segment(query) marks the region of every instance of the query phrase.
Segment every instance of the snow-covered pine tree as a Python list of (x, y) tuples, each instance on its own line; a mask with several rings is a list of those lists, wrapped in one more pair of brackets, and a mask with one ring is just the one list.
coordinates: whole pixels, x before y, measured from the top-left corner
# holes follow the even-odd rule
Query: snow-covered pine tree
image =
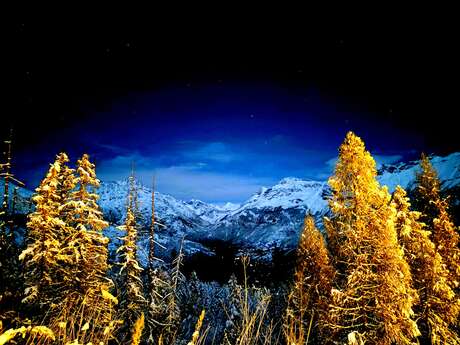
[(8, 291), (7, 282), (13, 278), (10, 274), (8, 267), (9, 263), (9, 255), (8, 257), (9, 250), (8, 248), (10, 244), (4, 231), (4, 222), (1, 218), (4, 212), (0, 211), (0, 281), (2, 281), (0, 288), (0, 313), (2, 309), (2, 303), (5, 299), (5, 293), (9, 293)]
[[(64, 342), (73, 340), (74, 334), (79, 334), (79, 341), (86, 343), (106, 343), (110, 337), (104, 335), (105, 329), (113, 323), (115, 298), (110, 298), (109, 290), (113, 287), (112, 281), (107, 278), (108, 238), (102, 234), (102, 230), (109, 225), (105, 221), (97, 203), (98, 196), (95, 189), (100, 185), (95, 172), (95, 165), (89, 161), (89, 156), (85, 154), (77, 163), (77, 176), (74, 181), (77, 185), (69, 194), (66, 200), (59, 208), (61, 218), (65, 223), (67, 235), (65, 241), (61, 243), (60, 255), (66, 258), (65, 265), (65, 272), (61, 278), (64, 282), (62, 299), (58, 304), (58, 311), (55, 312), (50, 321), (50, 326), (58, 337)], [(85, 332), (81, 332), (81, 320), (85, 320), (87, 324)], [(69, 309), (79, 311), (74, 313), (68, 313)], [(59, 327), (65, 322), (66, 327)]]
[(71, 233), (62, 216), (60, 206), (66, 202), (70, 192), (75, 186), (74, 170), (67, 166), (69, 159), (65, 153), (59, 153), (56, 158), (55, 162), (51, 165), (47, 174), (41, 183), (32, 199), (35, 204), (35, 211), (29, 215), (29, 219), (27, 225), (29, 246), (20, 254), (19, 259), (24, 261), (24, 272), (26, 288), (24, 302), (35, 302), (44, 307), (49, 306), (63, 297), (61, 292), (65, 284), (62, 277), (67, 275), (66, 269), (69, 262), (68, 257), (62, 254), (62, 247), (65, 240)]
[(325, 326), (337, 342), (381, 344), (411, 344), (420, 333), (413, 317), (413, 304), (417, 299), (417, 292), (411, 287), (412, 283), (409, 265), (405, 260), (403, 251), (398, 242), (395, 224), (396, 211), (390, 204), (390, 196), (386, 187), (381, 187), (376, 179), (375, 161), (366, 149), (362, 140), (353, 133), (349, 132), (339, 150), (339, 155), (334, 174), (329, 181), (332, 191), (332, 196), (329, 202), (332, 213), (332, 219), (325, 219), (326, 230), (332, 243), (332, 253), (337, 271), (336, 288), (332, 288), (328, 320)]
[(149, 245), (148, 268), (148, 291), (147, 295), (148, 299), (147, 321), (148, 329), (148, 341), (151, 343), (157, 343), (159, 338), (162, 334), (162, 330), (165, 326), (165, 321), (168, 315), (168, 305), (165, 298), (168, 294), (167, 275), (163, 270), (155, 267), (155, 224), (155, 179), (153, 178), (151, 202), (151, 224), (149, 230)]
[(286, 340), (288, 344), (302, 344), (312, 340), (313, 336), (317, 336), (317, 334), (313, 335), (317, 321), (321, 324), (326, 317), (330, 291), (335, 274), (335, 270), (330, 262), (328, 250), (325, 245), (323, 237), (315, 225), (315, 221), (313, 216), (309, 215), (305, 218), (303, 230), (300, 237), (299, 246), (297, 252), (297, 265), (294, 276), (294, 283), (288, 297), (288, 304), (285, 322), (285, 330)]
[(438, 211), (438, 216), (433, 220), (432, 237), (434, 243), (449, 271), (449, 282), (451, 283), (451, 287), (455, 289), (460, 294), (460, 259), (459, 236), (458, 229), (454, 224), (448, 211), (449, 206), (447, 201), (444, 199), (439, 199), (434, 203)]
[(119, 229), (125, 231), (125, 235), (122, 239), (123, 243), (116, 251), (120, 253), (120, 270), (119, 274), (120, 280), (120, 290), (121, 294), (120, 307), (122, 314), (122, 318), (124, 322), (121, 332), (122, 337), (126, 342), (131, 337), (130, 333), (136, 321), (141, 315), (146, 303), (143, 293), (143, 283), (141, 277), (142, 269), (138, 261), (137, 254), (137, 247), (138, 231), (135, 216), (136, 210), (134, 209), (135, 205), (134, 200), (136, 200), (134, 196), (136, 192), (135, 187), (135, 178), (133, 173), (129, 178), (129, 187), (127, 212), (124, 225), (119, 227)]
[(181, 321), (181, 317), (179, 305), (181, 288), (185, 280), (185, 278), (181, 270), (184, 256), (183, 251), (183, 243), (184, 239), (182, 238), (178, 254), (173, 260), (171, 264), (171, 270), (167, 282), (165, 299), (167, 310), (167, 314), (164, 327), (162, 329), (162, 338), (170, 343), (174, 343), (178, 333), (179, 326)]
[(422, 152), (420, 160), (420, 169), (416, 174), (416, 187), (414, 193), (413, 205), (415, 209), (421, 212), (420, 220), (424, 223), (431, 229), (433, 224), (433, 220), (437, 217), (438, 213), (434, 204), (434, 201), (440, 199), (440, 181), (436, 171), (432, 165), (428, 156), (423, 153)]
[(100, 289), (100, 285), (106, 285), (110, 282), (107, 278), (108, 238), (104, 236), (102, 232), (109, 224), (103, 219), (103, 215), (97, 203), (99, 197), (95, 191), (99, 186), (100, 183), (96, 176), (95, 165), (89, 161), (89, 157), (86, 153), (81, 159), (77, 161), (77, 188), (71, 194), (68, 202), (61, 206), (61, 211), (67, 224), (73, 229), (73, 233), (66, 244), (65, 251), (67, 251), (68, 255), (73, 256), (74, 266), (72, 272), (69, 272), (69, 284), (77, 284), (79, 289), (86, 290), (89, 288)]
[[(155, 177), (153, 177), (152, 180), (151, 208), (151, 222), (149, 230), (149, 246), (148, 267), (149, 289), (152, 290), (153, 286), (153, 282), (155, 278), (155, 220)], [(152, 301), (150, 296), (149, 303)]]
[(453, 329), (460, 313), (460, 301), (448, 284), (449, 272), (446, 268), (439, 253), (437, 252), (433, 243), (429, 238), (430, 232), (424, 229), (425, 225), (419, 221), (420, 212), (410, 211), (410, 203), (405, 190), (398, 185), (393, 195), (393, 204), (397, 212), (396, 227), (400, 242), (404, 249), (406, 259), (410, 265), (414, 286), (417, 290), (419, 295), (419, 302), (415, 308), (417, 316), (419, 328), (422, 334), (422, 342), (430, 340), (432, 344), (446, 344), (451, 345), (460, 344), (460, 338)]
[(460, 251), (459, 244), (460, 238), (457, 227), (454, 224), (451, 217), (448, 212), (449, 206), (447, 199), (441, 197), (440, 192), (440, 181), (436, 171), (427, 156), (422, 155), (420, 163), (421, 170), (416, 176), (417, 185), (415, 198), (416, 202), (416, 208), (422, 212), (422, 220), (427, 224), (431, 234), (431, 238), (449, 271), (449, 285), (459, 293), (460, 283)]
[[(4, 296), (0, 300), (0, 306), (8, 301), (13, 304), (18, 302), (14, 300), (22, 298), (19, 295), (22, 289), (20, 275), (20, 264), (18, 261), (18, 257), (20, 250), (16, 242), (15, 233), (15, 207), (17, 199), (17, 192), (18, 186), (24, 186), (24, 183), (16, 179), (12, 171), (12, 152), (13, 132), (11, 128), (9, 140), (4, 141), (6, 148), (4, 152), (4, 160), (0, 165), (0, 177), (3, 181), (3, 194), (0, 215), (0, 279), (3, 283), (0, 288), (0, 295)], [(10, 189), (13, 184), (13, 198), (10, 197)], [(4, 298), (8, 296), (11, 298)]]

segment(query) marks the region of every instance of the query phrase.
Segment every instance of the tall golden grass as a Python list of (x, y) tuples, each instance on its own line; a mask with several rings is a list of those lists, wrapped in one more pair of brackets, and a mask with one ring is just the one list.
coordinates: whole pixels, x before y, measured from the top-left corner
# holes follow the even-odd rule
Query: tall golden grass
[[(233, 332), (234, 336), (231, 340), (227, 335), (224, 339), (224, 345), (264, 345), (273, 344), (275, 323), (267, 318), (267, 313), (269, 304), (271, 300), (271, 295), (268, 289), (260, 288), (251, 288), (248, 283), (247, 268), (251, 261), (247, 255), (241, 258), (243, 266), (243, 286), (235, 286), (233, 293), (236, 298), (236, 303), (239, 308), (238, 312), (240, 316), (235, 323)], [(255, 295), (256, 301), (251, 301), (251, 295)]]
[(51, 308), (48, 313), (50, 316), (47, 325), (53, 332), (55, 340), (45, 334), (39, 332), (30, 334), (26, 344), (43, 345), (50, 344), (54, 342), (58, 344), (76, 343), (89, 344), (107, 344), (114, 336), (116, 330), (120, 323), (116, 318), (114, 310), (114, 305), (117, 299), (107, 291), (107, 287), (103, 287), (98, 290), (89, 289), (83, 296), (78, 293), (74, 293), (66, 297), (62, 303)]

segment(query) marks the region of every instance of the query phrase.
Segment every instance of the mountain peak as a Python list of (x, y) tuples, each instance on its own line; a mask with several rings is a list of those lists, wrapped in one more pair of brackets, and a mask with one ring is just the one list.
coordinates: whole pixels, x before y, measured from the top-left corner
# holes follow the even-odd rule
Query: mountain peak
[(299, 182), (303, 182), (303, 180), (299, 178), (295, 177), (284, 177), (286, 178), (282, 178), (278, 183), (279, 184), (291, 184)]

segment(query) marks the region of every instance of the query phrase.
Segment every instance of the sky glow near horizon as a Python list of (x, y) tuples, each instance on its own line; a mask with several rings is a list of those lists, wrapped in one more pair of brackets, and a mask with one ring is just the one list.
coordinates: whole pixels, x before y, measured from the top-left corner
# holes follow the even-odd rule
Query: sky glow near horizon
[[(36, 158), (28, 159), (23, 151), (18, 154), (18, 164), (28, 185), (37, 185), (57, 152), (66, 150), (74, 163), (82, 153), (88, 152), (97, 165), (98, 177), (103, 181), (121, 180), (129, 175), (133, 161), (138, 179), (149, 187), (153, 174), (157, 175), (157, 190), (183, 200), (195, 199), (220, 204), (227, 202), (241, 203), (262, 187), (273, 185), (286, 176), (325, 181), (332, 172), (339, 146), (348, 130), (353, 130), (363, 138), (378, 164), (396, 162), (416, 152), (420, 138), (410, 133), (403, 135), (392, 124), (368, 119), (367, 112), (325, 97), (317, 90), (305, 88), (290, 90), (274, 84), (250, 84), (220, 83), (216, 85), (181, 85), (154, 92), (133, 93), (98, 110), (82, 107), (82, 113), (95, 115), (51, 137), (31, 148)], [(388, 133), (394, 134), (388, 141)]]

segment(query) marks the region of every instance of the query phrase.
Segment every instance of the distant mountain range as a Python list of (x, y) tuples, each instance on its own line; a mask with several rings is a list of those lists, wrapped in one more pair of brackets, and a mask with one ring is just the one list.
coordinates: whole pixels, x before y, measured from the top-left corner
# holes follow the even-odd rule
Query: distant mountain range
[[(264, 187), (241, 205), (230, 204), (218, 206), (197, 200), (183, 201), (155, 191), (155, 206), (156, 220), (164, 225), (156, 228), (156, 240), (159, 244), (155, 254), (166, 260), (178, 249), (183, 238), (185, 254), (191, 256), (195, 254), (210, 256), (216, 255), (211, 244), (217, 241), (247, 251), (256, 250), (263, 256), (269, 257), (274, 248), (290, 250), (296, 247), (306, 212), (315, 216), (319, 227), (323, 217), (328, 211), (327, 197), (329, 193), (328, 181), (316, 181), (289, 177), (281, 180), (275, 185), (268, 188)], [(127, 180), (115, 182), (102, 182), (99, 191), (100, 203), (106, 219), (112, 224), (106, 232), (111, 239), (110, 249), (115, 249), (123, 233), (115, 228), (123, 223), (126, 207), (126, 199), (128, 188)], [(444, 192), (452, 194), (454, 205), (460, 205), (460, 152), (443, 157), (434, 156), (431, 161), (438, 172)], [(378, 179), (382, 185), (387, 185), (391, 193), (398, 184), (410, 191), (414, 188), (415, 174), (418, 169), (418, 160), (382, 166), (378, 172)], [(147, 230), (150, 225), (151, 213), (151, 189), (139, 184), (138, 196), (141, 231), (139, 247), (141, 260), (145, 265), (148, 248)], [(19, 203), (19, 211), (26, 212), (27, 202), (31, 194), (28, 190), (20, 189), (19, 194), (22, 199)]]

